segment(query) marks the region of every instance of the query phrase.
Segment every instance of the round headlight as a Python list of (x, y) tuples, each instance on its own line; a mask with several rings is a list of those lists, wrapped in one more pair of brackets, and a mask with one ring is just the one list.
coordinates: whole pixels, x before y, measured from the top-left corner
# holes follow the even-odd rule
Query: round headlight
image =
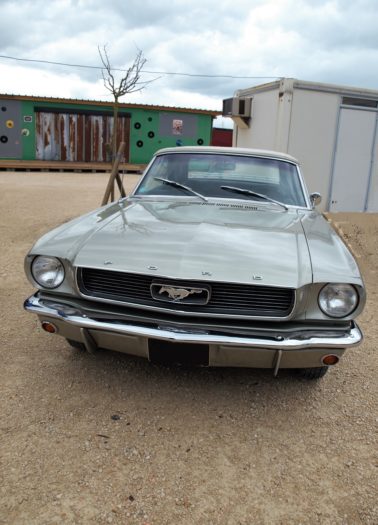
[(63, 282), (65, 275), (63, 264), (60, 261), (60, 260), (54, 257), (44, 256), (37, 256), (32, 263), (31, 270), (33, 277), (38, 284), (42, 287), (52, 289), (57, 287)]
[(356, 290), (352, 285), (340, 283), (342, 284), (328, 284), (321, 289), (318, 300), (321, 310), (327, 315), (331, 317), (338, 318), (346, 317), (354, 311), (358, 303), (358, 294)]

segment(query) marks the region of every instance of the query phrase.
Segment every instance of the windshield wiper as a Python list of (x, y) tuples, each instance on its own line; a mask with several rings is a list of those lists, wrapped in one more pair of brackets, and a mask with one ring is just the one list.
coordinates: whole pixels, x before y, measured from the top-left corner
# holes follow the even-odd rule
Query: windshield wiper
[(208, 202), (208, 199), (204, 196), (187, 186), (176, 181), (174, 181), (169, 179), (158, 177), (154, 177), (154, 180), (158, 180), (169, 185), (182, 189), (183, 189), (197, 196), (203, 200), (203, 201)]
[(281, 206), (286, 210), (290, 209), (283, 203), (279, 201), (273, 199), (263, 194), (258, 193), (247, 189), (230, 186), (221, 186), (221, 189), (228, 190), (232, 192), (244, 194), (253, 196), (261, 198), (265, 200)]

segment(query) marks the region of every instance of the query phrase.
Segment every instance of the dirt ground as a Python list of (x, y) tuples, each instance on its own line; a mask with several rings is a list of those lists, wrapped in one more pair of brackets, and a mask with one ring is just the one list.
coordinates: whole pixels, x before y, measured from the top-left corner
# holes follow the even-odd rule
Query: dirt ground
[[(331, 216), (353, 248), (367, 283), (368, 303), (360, 322), (366, 336), (363, 345), (351, 351), (320, 382), (305, 382), (283, 372), (275, 380), (269, 371), (238, 369), (182, 369), (161, 367), (124, 355), (101, 351), (95, 357), (73, 351), (62, 338), (48, 335), (41, 330), (35, 316), (23, 311), (23, 300), (34, 291), (23, 273), (23, 258), (35, 240), (48, 229), (99, 205), (106, 183), (106, 174), (22, 173), (1, 172), (0, 177), (0, 292), (1, 340), (0, 407), (0, 524), (123, 524), (156, 525), (166, 524), (289, 525), (309, 524), (378, 525), (378, 456), (377, 327), (378, 215), (340, 214)], [(127, 176), (128, 187), (136, 183), (137, 176)]]

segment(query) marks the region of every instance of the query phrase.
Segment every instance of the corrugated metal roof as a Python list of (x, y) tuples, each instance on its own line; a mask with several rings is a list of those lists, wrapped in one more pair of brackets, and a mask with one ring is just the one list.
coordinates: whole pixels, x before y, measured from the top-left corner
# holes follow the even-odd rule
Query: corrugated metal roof
[[(0, 94), (0, 99), (26, 100), (36, 102), (43, 102), (67, 104), (94, 105), (98, 106), (111, 107), (113, 106), (113, 102), (102, 101), (98, 100), (72, 99), (67, 98), (51, 97), (33, 96), (9, 94)], [(213, 116), (222, 115), (221, 111), (176, 107), (172, 106), (152, 105), (145, 104), (123, 103), (118, 103), (118, 107), (128, 109), (136, 108), (141, 109), (146, 109), (162, 111), (204, 114)]]

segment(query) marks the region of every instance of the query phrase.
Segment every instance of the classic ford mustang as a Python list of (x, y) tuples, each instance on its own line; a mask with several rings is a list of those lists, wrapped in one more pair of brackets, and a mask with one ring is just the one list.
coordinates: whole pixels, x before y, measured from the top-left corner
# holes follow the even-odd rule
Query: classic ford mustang
[(357, 264), (343, 242), (315, 207), (320, 198), (319, 194), (308, 195), (297, 161), (290, 156), (276, 152), (231, 148), (198, 147), (160, 149), (154, 156), (139, 184), (129, 196), (56, 228), (38, 240), (25, 258), (26, 275), (38, 291), (24, 303), (26, 310), (37, 314), (45, 330), (65, 337), (70, 344), (92, 353), (102, 348), (145, 357), (152, 361), (211, 366), (226, 366), (270, 368), (276, 376), (280, 368), (297, 369), (304, 378), (315, 379), (323, 376), (330, 366), (336, 364), (346, 349), (360, 343), (363, 336), (354, 320), (362, 311), (365, 301), (364, 286)]

